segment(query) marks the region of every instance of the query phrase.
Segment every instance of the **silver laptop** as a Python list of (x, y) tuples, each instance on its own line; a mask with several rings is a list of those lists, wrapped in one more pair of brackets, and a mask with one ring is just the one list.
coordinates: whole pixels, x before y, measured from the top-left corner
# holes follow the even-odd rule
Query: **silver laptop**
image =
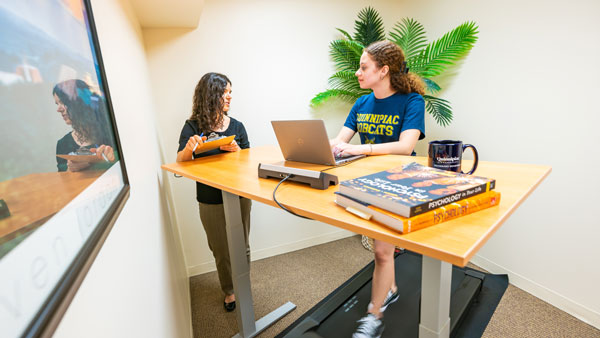
[(327, 165), (338, 165), (366, 156), (364, 155), (352, 155), (344, 157), (335, 158), (331, 150), (329, 141), (323, 120), (284, 120), (280, 121), (271, 121), (277, 139), (284, 158), (289, 161), (293, 161)]

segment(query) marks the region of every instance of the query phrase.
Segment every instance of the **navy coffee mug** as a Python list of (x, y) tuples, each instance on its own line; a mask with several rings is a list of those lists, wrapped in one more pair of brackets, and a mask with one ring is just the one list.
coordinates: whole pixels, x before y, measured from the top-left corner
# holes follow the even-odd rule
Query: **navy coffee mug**
[(462, 155), (463, 151), (467, 148), (471, 148), (474, 154), (474, 161), (472, 169), (466, 174), (471, 174), (475, 172), (478, 164), (478, 153), (475, 147), (470, 144), (463, 144), (462, 141), (448, 140), (442, 140), (438, 141), (433, 141), (429, 142), (429, 152), (428, 150), (429, 158), (428, 165), (435, 168), (454, 172), (463, 173), (461, 169)]

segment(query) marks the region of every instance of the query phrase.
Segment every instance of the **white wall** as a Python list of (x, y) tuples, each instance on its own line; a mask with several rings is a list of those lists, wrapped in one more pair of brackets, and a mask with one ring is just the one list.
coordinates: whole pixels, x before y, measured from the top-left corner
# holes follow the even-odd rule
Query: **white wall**
[(152, 149), (157, 149), (154, 110), (140, 28), (127, 0), (101, 0), (92, 3), (110, 91), (131, 187), (131, 194), (105, 243), (57, 329), (55, 337), (191, 337), (191, 318), (189, 284), (183, 261), (178, 234), (174, 234), (168, 214), (164, 196), (159, 154)]
[[(600, 328), (600, 294), (597, 289), (600, 279), (597, 259), (600, 255), (598, 240), (600, 234), (595, 209), (600, 181), (596, 172), (600, 164), (596, 130), (600, 121), (598, 106), (592, 101), (600, 88), (597, 80), (600, 75), (597, 56), (600, 52), (600, 25), (597, 19), (600, 5), (597, 1), (525, 2), (480, 3), (473, 1), (459, 11), (466, 17), (477, 21), (481, 28), (480, 41), (445, 95), (453, 101), (457, 118), (451, 130), (431, 129), (430, 137), (458, 136), (477, 145), (484, 159), (511, 162), (545, 164), (553, 166), (552, 173), (506, 223), (472, 261), (495, 272), (508, 272), (512, 283), (595, 326)], [(437, 16), (439, 25), (445, 23), (448, 17)]]
[[(194, 87), (202, 75), (210, 71), (223, 72), (233, 81), (233, 99), (230, 114), (244, 123), (249, 134), (251, 146), (276, 143), (269, 121), (275, 119), (311, 118), (308, 103), (311, 97), (325, 87), (330, 68), (326, 58), (329, 39), (335, 37), (328, 18), (338, 5), (332, 4), (318, 15), (306, 35), (300, 28), (306, 25), (306, 17), (297, 13), (311, 13), (315, 4), (262, 2), (258, 1), (220, 2), (210, 1), (205, 3), (197, 29), (144, 29), (144, 37), (160, 125), (158, 129), (167, 163), (175, 161), (180, 131), (190, 114)], [(251, 247), (254, 260), (348, 236), (352, 233), (318, 222), (305, 220), (291, 216), (280, 210), (254, 202), (252, 214)], [(189, 275), (214, 270), (214, 261), (206, 243), (206, 237), (200, 223), (195, 195), (195, 185), (187, 179), (176, 179), (170, 176)], [(335, 112), (338, 116), (330, 133), (337, 133), (345, 115)], [(341, 111), (347, 111), (348, 105)]]
[[(427, 139), (417, 144), (418, 155), (425, 155), (427, 142), (434, 139), (458, 138), (476, 145), (483, 160), (552, 165), (553, 172), (472, 261), (495, 272), (509, 272), (512, 283), (600, 328), (600, 295), (596, 287), (600, 281), (596, 260), (600, 257), (599, 234), (594, 209), (600, 184), (595, 172), (600, 164), (595, 132), (600, 119), (594, 99), (600, 89), (597, 57), (600, 53), (598, 15), (600, 3), (592, 0), (551, 3), (543, 0), (491, 2), (465, 0), (449, 2), (433, 1), (255, 1), (206, 1), (197, 29), (143, 30), (158, 115), (160, 144), (168, 162), (174, 161), (179, 131), (190, 112), (193, 89), (200, 76), (209, 71), (223, 72), (232, 79), (234, 94), (231, 114), (245, 123), (253, 146), (276, 143), (268, 121), (275, 119), (325, 118), (331, 137), (337, 132), (350, 106), (338, 103), (313, 112), (307, 105), (314, 94), (324, 89), (333, 67), (328, 57), (328, 43), (337, 36), (335, 26), (352, 32), (357, 12), (369, 4), (381, 13), (388, 30), (403, 17), (412, 17), (424, 24), (430, 39), (435, 39), (468, 19), (477, 22), (480, 28), (479, 42), (456, 73), (439, 80), (444, 89), (442, 96), (452, 102), (455, 118), (450, 128), (439, 128), (431, 118), (427, 120)], [(256, 258), (345, 235), (328, 226), (291, 217), (276, 209), (255, 203), (252, 216), (251, 244)], [(186, 180), (171, 178), (178, 220), (181, 230), (189, 274), (211, 269), (211, 260), (194, 201), (194, 185)]]

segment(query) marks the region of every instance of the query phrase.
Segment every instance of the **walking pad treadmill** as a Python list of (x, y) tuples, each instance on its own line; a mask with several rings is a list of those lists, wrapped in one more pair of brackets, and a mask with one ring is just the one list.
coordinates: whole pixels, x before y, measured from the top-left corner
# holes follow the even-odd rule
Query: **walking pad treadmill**
[[(371, 293), (371, 282), (375, 262), (371, 262), (283, 331), (276, 337), (283, 338), (299, 337), (306, 338), (320, 338), (351, 337), (357, 326), (356, 321), (365, 315)], [(382, 337), (418, 337), (419, 327), (421, 283), (421, 255), (403, 250), (395, 255), (395, 274), (400, 296), (398, 300), (387, 308), (384, 316), (385, 330)], [(477, 302), (484, 280), (489, 276), (498, 278), (498, 276), (486, 274), (472, 269), (453, 266), (452, 273), (450, 315), (452, 337), (463, 336), (481, 336), (508, 283), (506, 276), (499, 276), (505, 280), (505, 285), (494, 304), (477, 307), (476, 311), (468, 311), (473, 303)], [(466, 328), (460, 328), (466, 317), (476, 317), (468, 321)], [(490, 313), (477, 316), (477, 311)]]

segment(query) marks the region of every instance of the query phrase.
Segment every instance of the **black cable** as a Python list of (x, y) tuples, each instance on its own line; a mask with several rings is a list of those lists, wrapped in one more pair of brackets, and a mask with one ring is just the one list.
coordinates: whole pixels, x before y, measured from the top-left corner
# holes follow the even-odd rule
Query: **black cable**
[(313, 219), (300, 215), (299, 215), (288, 209), (278, 202), (275, 195), (278, 188), (282, 183), (293, 176), (292, 174), (289, 174), (279, 182), (275, 188), (273, 192), (273, 199), (280, 208), (291, 214), (301, 218), (312, 220)]

